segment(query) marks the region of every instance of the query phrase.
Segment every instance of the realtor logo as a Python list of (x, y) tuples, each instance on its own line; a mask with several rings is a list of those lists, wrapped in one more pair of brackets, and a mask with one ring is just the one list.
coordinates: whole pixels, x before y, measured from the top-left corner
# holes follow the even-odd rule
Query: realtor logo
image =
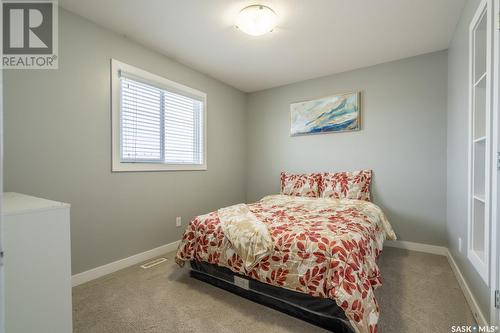
[(57, 1), (4, 1), (2, 3), (2, 67), (5, 69), (57, 69), (58, 65), (57, 48), (57, 7), (58, 9)]

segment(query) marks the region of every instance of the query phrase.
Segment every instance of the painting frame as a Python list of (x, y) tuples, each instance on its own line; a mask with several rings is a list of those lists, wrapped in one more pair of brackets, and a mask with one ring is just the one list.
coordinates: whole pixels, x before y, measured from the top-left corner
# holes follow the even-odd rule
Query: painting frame
[[(359, 132), (362, 128), (362, 124), (361, 120), (362, 116), (362, 91), (349, 91), (347, 92), (337, 93), (320, 97), (290, 103), (290, 111), (289, 115), (290, 121), (290, 136), (293, 137), (309, 135), (324, 134), (342, 133), (349, 132)], [(357, 108), (355, 120), (356, 122), (356, 128), (348, 128), (333, 130), (304, 131), (294, 132), (294, 106), (301, 104), (319, 102), (330, 99), (335, 98), (341, 97), (342, 96), (350, 96), (354, 97)]]

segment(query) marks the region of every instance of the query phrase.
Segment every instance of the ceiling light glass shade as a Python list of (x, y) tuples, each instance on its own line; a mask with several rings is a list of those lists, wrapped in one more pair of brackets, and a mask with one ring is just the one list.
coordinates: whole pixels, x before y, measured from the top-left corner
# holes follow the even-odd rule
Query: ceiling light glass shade
[(277, 23), (277, 16), (275, 12), (270, 8), (266, 6), (260, 5), (254, 5), (243, 8), (240, 12), (237, 17), (236, 22), (236, 26), (244, 32), (248, 34), (253, 36), (257, 36), (262, 35), (271, 31), (274, 29)]

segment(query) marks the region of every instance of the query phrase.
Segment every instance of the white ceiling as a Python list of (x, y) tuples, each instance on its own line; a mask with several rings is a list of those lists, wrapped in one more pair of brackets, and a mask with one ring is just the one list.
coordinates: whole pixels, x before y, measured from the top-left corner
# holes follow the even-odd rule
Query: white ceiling
[[(250, 92), (290, 83), (448, 48), (450, 40), (465, 0), (284, 0), (262, 1), (226, 0), (59, 0), (60, 5), (66, 9), (150, 47), (178, 61), (246, 92)], [(272, 33), (258, 37), (247, 36), (233, 26), (236, 15), (243, 7), (256, 3), (268, 5), (279, 14), (279, 25)]]

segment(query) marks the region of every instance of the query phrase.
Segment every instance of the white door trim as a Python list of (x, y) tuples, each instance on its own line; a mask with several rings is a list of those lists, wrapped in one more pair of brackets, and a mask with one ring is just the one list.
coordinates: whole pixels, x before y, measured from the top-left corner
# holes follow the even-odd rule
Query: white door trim
[[(0, 69), (0, 251), (4, 250), (3, 249), (3, 240), (2, 217), (2, 207), (1, 207), (3, 191), (3, 70)], [(4, 259), (0, 258), (1, 263), (0, 264), (0, 333), (4, 333), (5, 331), (4, 322), (5, 324), (5, 297), (4, 274), (3, 260)], [(4, 7), (0, 5), (0, 17), (3, 17), (2, 8)], [(0, 36), (2, 33), (2, 27), (0, 27)]]
[(495, 0), (493, 6), (493, 13), (494, 17), (493, 22), (493, 49), (492, 60), (493, 86), (492, 90), (493, 94), (493, 104), (492, 149), (493, 160), (492, 177), (492, 198), (491, 213), (492, 217), (491, 221), (491, 238), (490, 285), (490, 313), (491, 323), (495, 325), (500, 325), (500, 310), (495, 307), (495, 290), (500, 289), (500, 274), (499, 270), (500, 266), (500, 241), (498, 241), (500, 234), (500, 180), (498, 159), (497, 155), (500, 151), (500, 59), (500, 0)]

